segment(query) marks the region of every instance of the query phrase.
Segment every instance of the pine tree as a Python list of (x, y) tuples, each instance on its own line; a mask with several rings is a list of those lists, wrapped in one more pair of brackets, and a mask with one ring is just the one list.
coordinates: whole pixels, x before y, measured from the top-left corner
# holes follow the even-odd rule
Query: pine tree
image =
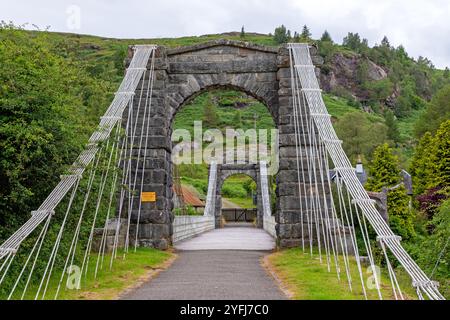
[(308, 25), (304, 25), (302, 29), (301, 35), (300, 37), (302, 41), (306, 41), (310, 40), (311, 34), (311, 33), (308, 27), (306, 26)]
[[(392, 152), (387, 143), (378, 147), (374, 152), (373, 160), (369, 167), (369, 179), (365, 187), (371, 191), (382, 191), (382, 187), (390, 188), (397, 186), (400, 181), (400, 172), (398, 158)], [(387, 200), (389, 220), (389, 223), (394, 232), (404, 238), (408, 238), (414, 235), (414, 215), (409, 208), (409, 200), (404, 186), (400, 186), (393, 189), (388, 192)]]
[(218, 122), (218, 118), (216, 109), (214, 104), (207, 104), (204, 109), (203, 120), (208, 127), (212, 128), (217, 126)]
[(333, 41), (328, 31), (326, 29), (322, 35), (320, 40), (323, 42), (333, 42)]
[(300, 42), (300, 36), (295, 30), (293, 38), (293, 42), (296, 43)]
[(245, 33), (244, 26), (242, 26), (240, 36), (241, 39), (244, 39), (245, 37)]

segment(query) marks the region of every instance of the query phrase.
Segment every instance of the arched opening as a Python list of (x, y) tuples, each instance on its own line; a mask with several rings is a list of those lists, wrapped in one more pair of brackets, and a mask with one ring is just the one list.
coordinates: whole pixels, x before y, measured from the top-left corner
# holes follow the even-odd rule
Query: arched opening
[[(208, 136), (208, 132), (214, 132), (222, 135), (223, 152), (220, 156), (224, 164), (236, 163), (247, 164), (256, 161), (264, 160), (261, 156), (268, 158), (277, 153), (278, 144), (272, 142), (277, 139), (275, 131), (276, 127), (273, 114), (268, 106), (248, 92), (233, 86), (211, 86), (194, 94), (184, 101), (176, 110), (171, 120), (172, 142), (172, 153), (173, 205), (173, 214), (178, 215), (200, 215), (204, 214), (204, 208), (208, 187), (208, 160), (205, 156), (205, 150), (218, 143), (215, 136)], [(232, 174), (220, 183), (221, 195), (223, 200), (221, 204), (225, 209), (249, 209), (248, 217), (256, 215), (257, 203), (256, 191), (257, 187), (256, 172), (249, 175), (240, 173)], [(202, 141), (195, 141), (194, 137), (200, 133), (202, 137)], [(272, 199), (275, 203), (275, 188), (273, 188)], [(233, 137), (229, 137), (232, 130), (237, 134)], [(256, 138), (249, 134), (252, 130), (256, 134)], [(232, 148), (227, 139), (233, 140)], [(186, 141), (186, 135), (192, 140)], [(231, 221), (231, 213), (227, 216)], [(274, 184), (276, 179), (270, 179)], [(201, 121), (201, 128), (197, 126)], [(253, 157), (254, 152), (258, 153)]]
[(221, 214), (221, 220), (222, 226), (238, 226), (242, 225), (249, 226), (257, 226), (257, 209), (258, 193), (257, 182), (254, 176), (242, 173), (235, 173), (226, 176), (219, 187), (220, 188), (221, 206), (220, 210)]

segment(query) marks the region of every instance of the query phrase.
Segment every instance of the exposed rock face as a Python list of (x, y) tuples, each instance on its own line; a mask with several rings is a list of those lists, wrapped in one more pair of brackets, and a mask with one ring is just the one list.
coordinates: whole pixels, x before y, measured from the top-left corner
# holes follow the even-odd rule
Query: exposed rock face
[(348, 56), (341, 53), (338, 53), (334, 55), (330, 64), (321, 68), (320, 81), (322, 89), (328, 92), (334, 91), (340, 88), (345, 88), (357, 98), (364, 99), (365, 95), (364, 91), (358, 83), (358, 69), (361, 63), (365, 60), (367, 64), (367, 74), (368, 80), (378, 81), (386, 78), (387, 74), (385, 70), (370, 60), (357, 55)]

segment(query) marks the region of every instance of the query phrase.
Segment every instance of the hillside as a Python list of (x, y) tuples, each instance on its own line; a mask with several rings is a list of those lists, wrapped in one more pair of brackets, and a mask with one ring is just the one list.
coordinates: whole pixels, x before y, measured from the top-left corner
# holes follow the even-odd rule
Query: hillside
[[(12, 153), (3, 153), (3, 197), (8, 201), (15, 199), (18, 190), (30, 195), (29, 201), (19, 198), (17, 210), (27, 212), (36, 205), (55, 183), (65, 164), (70, 164), (98, 122), (99, 117), (107, 107), (123, 76), (124, 60), (129, 45), (151, 43), (172, 47), (194, 44), (221, 38), (247, 41), (268, 46), (277, 46), (275, 39), (272, 35), (248, 34), (241, 40), (239, 33), (231, 33), (193, 37), (150, 39), (113, 39), (84, 35), (19, 30), (13, 26), (3, 24), (0, 29), (0, 37), (2, 41), (2, 64), (0, 68), (7, 84), (1, 88), (1, 106), (9, 127), (5, 127), (3, 149)], [(316, 44), (323, 59), (320, 65), (322, 85), (326, 92), (324, 98), (339, 135), (347, 142), (343, 145), (351, 159), (355, 160), (359, 154), (363, 154), (363, 161), (368, 161), (375, 146), (387, 141), (396, 148), (401, 157), (403, 168), (407, 168), (412, 150), (416, 139), (413, 128), (416, 120), (422, 111), (430, 93), (438, 89), (437, 79), (445, 79), (445, 72), (433, 68), (423, 59), (417, 62), (410, 58), (399, 48), (367, 48), (357, 39), (347, 39), (345, 47), (324, 39), (316, 41), (305, 39)], [(192, 102), (176, 120), (175, 127), (188, 129), (192, 124), (192, 119), (201, 117), (206, 102), (224, 106), (218, 108), (219, 127), (223, 128), (239, 119), (241, 128), (249, 128), (255, 125), (254, 113), (256, 115), (256, 128), (267, 128), (272, 126), (270, 116), (264, 113), (265, 107), (259, 103), (247, 103), (247, 98), (238, 93), (217, 91), (202, 95)], [(27, 154), (22, 156), (14, 150), (24, 144), (17, 137), (18, 121), (23, 121), (22, 112), (29, 112), (33, 107), (42, 112), (27, 118), (25, 122), (33, 125), (23, 126), (23, 136), (36, 136), (36, 143), (43, 143), (34, 153), (36, 157), (42, 152), (50, 157), (46, 163), (58, 163), (56, 167), (39, 170), (40, 178), (36, 180), (35, 173), (22, 170), (32, 164), (34, 155)], [(359, 141), (352, 141), (353, 136), (346, 137), (347, 129), (355, 125), (355, 116), (359, 126)], [(385, 120), (385, 108), (391, 108), (397, 115), (390, 123)], [(408, 97), (403, 97), (400, 88), (405, 79), (415, 84), (407, 86)], [(5, 106), (22, 105), (29, 110), (17, 112)], [(411, 110), (407, 110), (401, 105), (410, 103), (408, 99), (416, 101)], [(393, 84), (400, 71), (403, 79), (398, 86)], [(48, 129), (41, 130), (41, 123), (46, 117)], [(397, 127), (398, 134), (389, 135), (390, 128)], [(48, 119), (57, 115), (57, 127)], [(39, 181), (48, 188), (34, 189)], [(401, 102), (397, 109), (395, 99)], [(387, 55), (391, 56), (392, 60), (386, 60)], [(60, 107), (55, 114), (55, 105)], [(27, 65), (22, 62), (31, 59)], [(51, 139), (44, 134), (51, 133)], [(50, 118), (45, 112), (51, 112)]]
[[(67, 166), (73, 162), (111, 101), (124, 74), (124, 60), (129, 45), (151, 43), (173, 47), (198, 43), (220, 38), (242, 40), (237, 33), (165, 39), (110, 39), (93, 36), (17, 30), (14, 26), (2, 24), (0, 30), (0, 130), (0, 240), (4, 240), (28, 218), (31, 210), (35, 210), (56, 184)], [(448, 137), (450, 108), (450, 70), (437, 70), (427, 58), (411, 59), (402, 47), (393, 48), (385, 38), (381, 44), (371, 48), (356, 34), (349, 34), (341, 45), (324, 36), (320, 40), (302, 39), (316, 45), (321, 56), (319, 63), (321, 84), (324, 89), (324, 99), (339, 137), (344, 141), (343, 147), (353, 163), (360, 155), (367, 169), (374, 163), (375, 148), (386, 143), (400, 156), (400, 167), (392, 157), (377, 160), (391, 168), (396, 183), (401, 168), (411, 171), (415, 188), (411, 212), (416, 233), (403, 243), (429, 274), (449, 234), (448, 211), (449, 206), (448, 195), (449, 176), (448, 171)], [(229, 90), (217, 90), (201, 94), (184, 106), (178, 114), (174, 123), (175, 128), (192, 129), (193, 120), (206, 120), (205, 130), (208, 126), (223, 129), (229, 126), (271, 128), (274, 124), (264, 105), (240, 92)], [(245, 206), (252, 206), (249, 196), (254, 187), (248, 177), (237, 176), (225, 183), (223, 195)], [(179, 168), (182, 183), (192, 185), (203, 195), (206, 191), (207, 166), (203, 165), (187, 165)], [(278, 44), (272, 35), (246, 34), (243, 40), (270, 46)], [(436, 272), (436, 279), (448, 279), (448, 260), (445, 254)], [(389, 181), (379, 181), (380, 185), (395, 185)], [(402, 203), (396, 212), (406, 212)], [(372, 169), (372, 177), (378, 172)], [(55, 224), (52, 234), (57, 232)]]
[[(344, 39), (344, 45), (340, 45), (326, 39), (318, 40), (305, 39), (318, 47), (322, 60), (319, 65), (321, 86), (330, 97), (335, 96), (342, 98), (340, 103), (347, 110), (360, 109), (365, 112), (384, 116), (387, 109), (393, 111), (400, 131), (393, 141), (403, 154), (408, 154), (415, 139), (412, 128), (414, 121), (437, 90), (447, 84), (450, 80), (443, 70), (437, 70), (428, 59), (420, 57), (417, 61), (408, 56), (402, 47), (394, 48), (384, 39), (381, 45), (370, 48), (356, 34), (349, 34), (349, 39)], [(253, 33), (249, 33), (242, 39), (237, 31), (221, 34), (174, 38), (140, 39), (112, 39), (85, 35), (54, 33), (46, 33), (46, 39), (56, 50), (55, 52), (65, 57), (70, 57), (79, 63), (94, 77), (110, 83), (113, 87), (118, 85), (123, 74), (123, 62), (129, 45), (152, 43), (172, 47), (190, 45), (221, 38), (246, 41), (268, 46), (278, 46), (273, 36)], [(31, 36), (37, 32), (29, 32)]]

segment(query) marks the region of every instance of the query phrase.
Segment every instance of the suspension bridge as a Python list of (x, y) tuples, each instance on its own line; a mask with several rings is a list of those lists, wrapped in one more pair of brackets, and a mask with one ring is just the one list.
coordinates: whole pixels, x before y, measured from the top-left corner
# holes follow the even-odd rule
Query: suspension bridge
[[(328, 270), (347, 283), (350, 290), (360, 289), (364, 298), (368, 298), (362, 262), (366, 258), (372, 270), (376, 270), (375, 249), (386, 267), (393, 298), (400, 300), (406, 298), (395, 273), (399, 265), (409, 276), (418, 299), (443, 300), (437, 284), (426, 275), (401, 245), (401, 238), (394, 234), (361, 184), (334, 130), (321, 94), (314, 64), (317, 54), (315, 48), (305, 44), (289, 44), (279, 48), (265, 47), (237, 41), (219, 40), (203, 44), (172, 49), (151, 45), (136, 45), (130, 49), (125, 76), (111, 103), (85, 148), (38, 209), (32, 212), (30, 218), (0, 246), (0, 290), (7, 293), (7, 299), (57, 299), (69, 281), (70, 274), (76, 266), (82, 274), (106, 272), (114, 267), (114, 260), (126, 258), (128, 253), (140, 247), (152, 247), (165, 250), (174, 244), (180, 246), (194, 236), (205, 235), (220, 228), (220, 189), (227, 172), (245, 172), (256, 179), (258, 197), (257, 224), (280, 248), (299, 247), (305, 252), (318, 257)], [(243, 91), (264, 103), (268, 108), (279, 131), (276, 209), (272, 211), (268, 179), (268, 163), (264, 161), (241, 164), (211, 162), (204, 216), (173, 216), (172, 168), (170, 135), (175, 114), (184, 103), (205, 90), (218, 87), (227, 87)], [(378, 299), (384, 299), (378, 277), (374, 277)], [(359, 277), (352, 279), (351, 268), (357, 268)], [(330, 170), (336, 172), (332, 180)], [(82, 285), (79, 279), (76, 288)]]

